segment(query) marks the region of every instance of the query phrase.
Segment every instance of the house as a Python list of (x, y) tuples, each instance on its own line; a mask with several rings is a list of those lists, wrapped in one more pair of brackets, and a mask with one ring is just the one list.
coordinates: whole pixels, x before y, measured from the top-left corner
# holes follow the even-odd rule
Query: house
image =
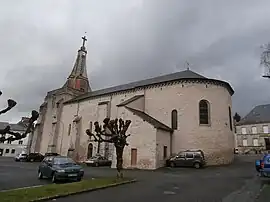
[(270, 121), (270, 104), (265, 104), (267, 105), (259, 105), (255, 107), (242, 119), (236, 124), (236, 132), (237, 146), (239, 150), (239, 152), (247, 152), (252, 151), (257, 152), (263, 150), (270, 150), (270, 143), (269, 139), (270, 135), (269, 133)]
[[(0, 142), (0, 156), (10, 157), (14, 157), (18, 154), (22, 153), (23, 152), (27, 152), (27, 147), (29, 143), (29, 134), (28, 136), (22, 139), (13, 141), (12, 142), (10, 141)], [(11, 131), (21, 133), (21, 134), (25, 132), (26, 128), (27, 127), (23, 124), (21, 123), (24, 123), (25, 118), (23, 117), (21, 121), (16, 124), (11, 124), (7, 122), (0, 122), (0, 128), (2, 129), (9, 125), (11, 127)], [(7, 134), (6, 137), (7, 138), (12, 135)]]

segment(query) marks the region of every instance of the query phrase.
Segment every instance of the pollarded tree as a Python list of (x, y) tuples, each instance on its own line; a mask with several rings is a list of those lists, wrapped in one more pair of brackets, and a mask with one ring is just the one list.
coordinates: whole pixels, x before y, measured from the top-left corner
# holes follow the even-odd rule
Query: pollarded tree
[[(32, 132), (34, 124), (34, 122), (38, 119), (39, 115), (39, 114), (37, 111), (33, 110), (25, 131), (22, 134), (17, 132), (12, 131), (9, 125), (2, 129), (0, 129), (0, 142), (9, 141), (19, 140), (24, 138), (26, 137), (28, 133)], [(6, 108), (0, 111), (0, 115), (3, 114), (7, 113), (9, 111), (14, 107), (15, 107), (17, 103), (13, 100), (12, 99), (8, 99), (7, 101), (8, 105)], [(6, 138), (6, 134), (10, 134), (12, 136), (7, 137)], [(0, 95), (1, 97), (2, 93), (0, 90)]]
[(131, 123), (131, 120), (128, 120), (124, 121), (121, 119), (110, 120), (109, 118), (105, 118), (103, 122), (103, 127), (97, 122), (93, 123), (95, 128), (94, 130), (96, 134), (90, 133), (92, 132), (88, 129), (87, 128), (86, 133), (90, 138), (94, 136), (94, 141), (99, 143), (104, 142), (113, 143), (116, 150), (117, 166), (116, 164), (117, 170), (117, 178), (123, 178), (123, 171), (122, 173), (123, 165), (123, 155), (124, 147), (128, 145), (127, 141), (127, 137), (131, 135), (126, 135), (126, 133)]

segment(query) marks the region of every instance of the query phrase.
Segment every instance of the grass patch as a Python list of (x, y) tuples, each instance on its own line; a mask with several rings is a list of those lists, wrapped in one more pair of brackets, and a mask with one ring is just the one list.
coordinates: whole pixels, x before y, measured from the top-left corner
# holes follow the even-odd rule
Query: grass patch
[(81, 192), (91, 189), (105, 187), (116, 184), (131, 181), (130, 179), (125, 179), (105, 178), (99, 178), (101, 179), (83, 180), (80, 182), (67, 183), (61, 184), (52, 184), (46, 185), (39, 187), (29, 188), (0, 192), (0, 201), (3, 202), (25, 202), (34, 201), (41, 198), (64, 196)]

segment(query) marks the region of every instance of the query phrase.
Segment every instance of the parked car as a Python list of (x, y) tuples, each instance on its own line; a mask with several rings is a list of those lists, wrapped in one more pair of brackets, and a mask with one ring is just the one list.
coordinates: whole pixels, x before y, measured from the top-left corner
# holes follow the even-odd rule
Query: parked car
[(45, 155), (45, 157), (50, 156), (60, 156), (60, 154), (56, 153), (48, 152), (50, 153), (45, 153), (44, 157)]
[(265, 154), (262, 160), (260, 160), (260, 176), (263, 177), (270, 177), (270, 154), (266, 154), (266, 156)]
[(106, 158), (102, 156), (101, 156), (97, 155), (99, 156), (94, 156), (89, 159), (86, 161), (85, 162), (87, 166), (97, 166), (95, 167), (102, 166), (111, 166), (112, 162), (113, 161), (109, 160)]
[(234, 154), (239, 154), (239, 149), (237, 148), (234, 149)]
[(63, 180), (74, 180), (79, 181), (83, 178), (84, 174), (84, 171), (82, 167), (74, 162), (71, 158), (60, 156), (47, 156), (49, 157), (45, 157), (41, 163), (38, 168), (38, 177), (39, 179), (43, 179), (45, 177), (51, 179), (53, 183)]
[(262, 165), (265, 159), (269, 154), (264, 154), (261, 159), (255, 161), (255, 167), (257, 172), (260, 172), (262, 168)]
[(27, 155), (26, 153), (21, 153), (15, 156), (15, 161), (26, 161)]
[(205, 162), (204, 153), (200, 150), (185, 150), (187, 151), (183, 151), (172, 157), (167, 160), (166, 163), (168, 165), (171, 167), (189, 167), (202, 168), (204, 165), (205, 167)]
[(30, 162), (28, 161), (33, 162), (41, 162), (44, 158), (44, 156), (42, 154), (38, 153), (30, 153), (28, 156), (27, 154), (26, 161)]

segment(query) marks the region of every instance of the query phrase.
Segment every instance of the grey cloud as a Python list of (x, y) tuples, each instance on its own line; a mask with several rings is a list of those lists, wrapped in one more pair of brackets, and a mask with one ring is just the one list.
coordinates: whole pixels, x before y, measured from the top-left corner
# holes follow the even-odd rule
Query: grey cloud
[(15, 119), (28, 114), (31, 109), (37, 109), (47, 92), (62, 85), (72, 68), (80, 42), (80, 38), (86, 31), (88, 38), (88, 74), (93, 89), (101, 88), (181, 70), (185, 69), (184, 61), (189, 60), (192, 69), (207, 76), (229, 81), (237, 92), (233, 98), (234, 106), (234, 111), (238, 111), (243, 115), (255, 105), (267, 102), (270, 98), (266, 92), (270, 82), (261, 78), (259, 63), (260, 45), (269, 41), (270, 30), (267, 26), (270, 18), (268, 10), (270, 1), (240, 1), (207, 0), (203, 1), (173, 0), (168, 1), (160, 0), (132, 0), (96, 1), (92, 0), (78, 1), (47, 1), (41, 2), (25, 1), (20, 3), (6, 2), (0, 9), (0, 68), (1, 72), (0, 79), (1, 89), (5, 94), (0, 97), (0, 106), (5, 105), (5, 99), (11, 97), (17, 100), (19, 104), (10, 114), (0, 118), (6, 120)]

